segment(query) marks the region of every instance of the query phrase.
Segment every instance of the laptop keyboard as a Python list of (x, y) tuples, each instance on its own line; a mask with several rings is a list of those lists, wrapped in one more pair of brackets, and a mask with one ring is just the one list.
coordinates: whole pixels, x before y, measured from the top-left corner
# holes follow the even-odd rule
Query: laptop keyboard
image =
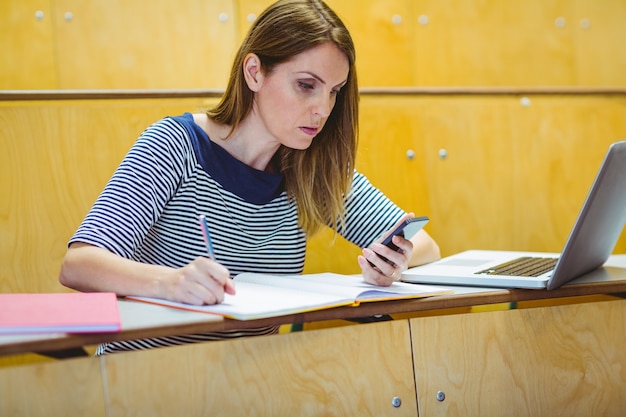
[(497, 275), (514, 276), (537, 277), (555, 268), (558, 258), (522, 257), (510, 261), (506, 262), (482, 271), (476, 272), (476, 274)]

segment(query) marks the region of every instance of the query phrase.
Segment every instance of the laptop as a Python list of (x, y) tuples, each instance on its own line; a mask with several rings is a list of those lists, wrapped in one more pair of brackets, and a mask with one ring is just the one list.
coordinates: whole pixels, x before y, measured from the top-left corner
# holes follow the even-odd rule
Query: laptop
[(411, 268), (402, 274), (402, 281), (415, 283), (471, 286), (481, 286), (501, 288), (555, 289), (582, 275), (602, 266), (611, 254), (626, 222), (626, 141), (620, 141), (610, 145), (601, 166), (560, 255), (537, 252), (521, 252), (486, 250), (470, 250), (453, 255), (423, 266)]

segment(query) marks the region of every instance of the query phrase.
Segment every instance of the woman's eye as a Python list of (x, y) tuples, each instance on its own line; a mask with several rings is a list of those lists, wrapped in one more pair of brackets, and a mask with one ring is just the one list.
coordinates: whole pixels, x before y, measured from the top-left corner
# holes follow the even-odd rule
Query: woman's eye
[(312, 84), (300, 81), (299, 84), (300, 87), (304, 89), (312, 89), (315, 87)]

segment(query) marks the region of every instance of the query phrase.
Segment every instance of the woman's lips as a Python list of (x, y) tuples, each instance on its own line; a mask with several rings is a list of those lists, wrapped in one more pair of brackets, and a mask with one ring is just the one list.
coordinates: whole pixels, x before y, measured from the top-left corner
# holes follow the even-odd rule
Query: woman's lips
[(318, 133), (319, 129), (320, 128), (314, 127), (300, 127), (301, 130), (306, 134), (311, 136), (315, 136)]

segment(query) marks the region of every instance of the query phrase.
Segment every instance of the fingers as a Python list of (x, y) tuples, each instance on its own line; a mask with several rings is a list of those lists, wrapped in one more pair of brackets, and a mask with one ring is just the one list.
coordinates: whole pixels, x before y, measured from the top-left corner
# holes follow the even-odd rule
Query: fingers
[(382, 286), (388, 286), (401, 278), (401, 273), (407, 269), (409, 261), (413, 248), (412, 242), (400, 236), (393, 237), (393, 243), (398, 247), (397, 251), (393, 250), (386, 246), (376, 243), (372, 244), (370, 248), (364, 248), (362, 256), (359, 256), (358, 261), (361, 267), (365, 281), (371, 284)]
[(205, 304), (213, 304), (223, 302), (225, 293), (235, 295), (235, 283), (230, 277), (229, 271), (222, 265), (214, 261), (204, 257), (200, 257), (193, 262), (198, 262), (198, 266), (201, 271), (198, 282), (202, 288), (200, 288), (200, 293), (206, 295), (203, 299)]
[(368, 260), (365, 256), (361, 255), (357, 259), (360, 266), (362, 270), (362, 274), (366, 282), (370, 284), (384, 287), (389, 286), (396, 281), (396, 273), (395, 271), (390, 274), (390, 276), (386, 275), (377, 267), (372, 267)]
[(198, 257), (189, 264), (178, 270), (178, 277), (173, 298), (177, 301), (195, 305), (210, 304), (215, 304), (223, 302), (225, 294), (235, 295), (235, 284), (229, 275), (229, 271), (222, 265), (205, 257)]
[(190, 282), (182, 283), (180, 290), (182, 297), (183, 298), (177, 301), (188, 304), (197, 305), (218, 304), (223, 301), (223, 295), (220, 297), (219, 292), (212, 291), (203, 286), (198, 283)]
[(231, 295), (235, 295), (236, 292), (235, 287), (235, 281), (229, 278), (225, 281), (224, 290), (227, 294)]

